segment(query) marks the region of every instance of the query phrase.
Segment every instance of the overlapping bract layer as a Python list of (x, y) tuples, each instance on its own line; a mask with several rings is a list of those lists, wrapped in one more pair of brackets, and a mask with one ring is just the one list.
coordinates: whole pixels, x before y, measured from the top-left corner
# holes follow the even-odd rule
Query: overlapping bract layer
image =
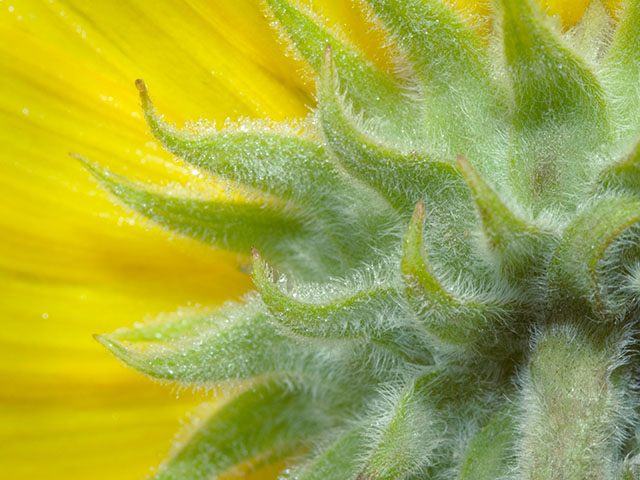
[[(153, 377), (198, 385), (234, 381), (246, 389), (215, 413), (159, 472), (156, 478), (209, 478), (249, 459), (273, 460), (297, 454), (302, 458), (282, 478), (300, 479), (509, 478), (546, 479), (542, 464), (568, 472), (559, 478), (616, 478), (633, 472), (622, 456), (637, 448), (627, 434), (635, 428), (634, 368), (625, 352), (632, 349), (640, 285), (639, 219), (640, 63), (640, 1), (630, 2), (614, 35), (602, 6), (593, 4), (582, 23), (565, 33), (527, 0), (503, 0), (496, 13), (491, 38), (482, 38), (457, 14), (438, 0), (369, 0), (364, 6), (395, 45), (400, 74), (382, 70), (310, 12), (288, 0), (268, 0), (268, 13), (277, 29), (318, 76), (318, 108), (300, 128), (244, 122), (221, 130), (182, 132), (164, 122), (153, 106), (144, 83), (137, 81), (145, 116), (155, 138), (190, 165), (230, 183), (247, 200), (238, 204), (205, 197), (187, 198), (137, 185), (87, 162), (87, 167), (110, 192), (138, 212), (173, 230), (211, 244), (251, 255), (257, 294), (214, 314), (118, 332), (98, 339), (122, 361)], [(572, 457), (586, 449), (590, 452), (574, 469)], [(561, 433), (564, 450), (545, 439)]]

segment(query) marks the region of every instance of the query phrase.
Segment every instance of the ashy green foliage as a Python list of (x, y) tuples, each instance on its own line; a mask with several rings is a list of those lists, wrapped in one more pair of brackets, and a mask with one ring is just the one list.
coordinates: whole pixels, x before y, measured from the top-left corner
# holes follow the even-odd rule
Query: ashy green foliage
[(238, 203), (172, 193), (139, 185), (85, 161), (95, 178), (121, 202), (167, 228), (204, 242), (251, 256), (256, 292), (216, 313), (118, 331), (97, 339), (126, 364), (152, 377), (192, 385), (233, 384), (240, 392), (214, 413), (157, 472), (156, 480), (208, 480), (244, 461), (287, 461), (282, 480), (387, 480), (391, 479), (528, 480), (585, 480), (640, 479), (639, 314), (640, 298), (640, 0), (630, 0), (617, 24), (595, 0), (579, 25), (565, 32), (530, 0), (504, 0), (495, 6), (491, 32), (485, 38), (440, 0), (368, 0), (362, 3), (395, 50), (395, 72), (381, 69), (313, 14), (290, 0), (267, 0), (267, 15), (292, 51), (316, 74), (318, 106), (300, 128), (256, 122), (203, 131), (177, 130), (156, 113), (144, 82), (137, 81), (145, 117), (154, 137), (170, 152), (242, 193), (246, 201)]

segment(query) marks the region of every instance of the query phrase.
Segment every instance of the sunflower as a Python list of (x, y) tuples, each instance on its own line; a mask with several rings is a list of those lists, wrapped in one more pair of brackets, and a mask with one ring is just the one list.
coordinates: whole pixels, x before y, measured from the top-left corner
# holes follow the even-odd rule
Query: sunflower
[[(191, 416), (205, 415), (212, 405), (195, 406), (212, 399), (206, 394), (161, 386), (120, 365), (90, 337), (92, 333), (107, 331), (152, 317), (203, 310), (241, 296), (250, 286), (243, 257), (210, 248), (186, 238), (173, 236), (113, 201), (68, 153), (74, 150), (135, 180), (196, 188), (203, 183), (199, 172), (175, 161), (149, 137), (132, 80), (141, 76), (152, 86), (159, 109), (174, 123), (203, 118), (222, 123), (228, 118), (267, 118), (277, 121), (304, 117), (314, 103), (314, 85), (301, 63), (289, 56), (264, 18), (259, 0), (171, 0), (155, 2), (24, 0), (17, 2), (0, 0), (0, 80), (1, 90), (0, 131), (3, 136), (0, 167), (3, 200), (0, 206), (1, 363), (0, 416), (0, 475), (4, 478), (142, 478), (167, 456), (175, 431), (188, 431)], [(323, 0), (310, 7), (331, 19), (375, 61), (384, 62), (386, 57), (360, 9), (340, 0)], [(550, 15), (560, 15), (567, 27), (578, 21), (589, 1), (553, 1), (543, 2)], [(460, 0), (455, 5), (482, 14), (488, 9), (483, 2), (468, 4)]]

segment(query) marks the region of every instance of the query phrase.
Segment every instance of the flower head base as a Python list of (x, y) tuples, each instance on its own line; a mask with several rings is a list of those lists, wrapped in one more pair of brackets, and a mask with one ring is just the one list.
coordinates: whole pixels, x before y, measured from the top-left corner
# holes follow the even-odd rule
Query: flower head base
[(212, 416), (158, 473), (156, 478), (211, 478), (246, 460), (297, 457), (282, 478), (301, 479), (507, 478), (540, 479), (634, 478), (635, 441), (630, 435), (637, 427), (635, 332), (638, 318), (640, 247), (640, 145), (640, 1), (631, 2), (615, 32), (602, 6), (595, 2), (581, 23), (565, 34), (527, 0), (502, 0), (489, 39), (481, 38), (455, 13), (438, 0), (368, 0), (365, 5), (397, 46), (401, 75), (382, 71), (308, 12), (286, 0), (268, 0), (268, 12), (278, 30), (318, 75), (318, 108), (301, 128), (248, 122), (220, 130), (181, 131), (165, 123), (152, 104), (145, 83), (136, 80), (148, 126), (165, 148), (200, 170), (226, 180), (245, 197), (240, 203), (197, 194), (185, 197), (137, 185), (86, 161), (87, 168), (114, 196), (151, 219), (177, 232), (241, 253), (251, 252), (256, 293), (214, 314), (116, 332), (98, 339), (124, 362), (152, 377), (192, 384), (238, 382), (246, 388)]

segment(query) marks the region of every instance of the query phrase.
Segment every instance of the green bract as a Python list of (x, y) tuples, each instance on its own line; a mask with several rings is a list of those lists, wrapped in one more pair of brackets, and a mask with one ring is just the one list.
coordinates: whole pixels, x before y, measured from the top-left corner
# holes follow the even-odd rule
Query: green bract
[(152, 377), (193, 385), (232, 382), (242, 391), (217, 410), (157, 473), (155, 479), (209, 479), (248, 459), (289, 462), (282, 479), (319, 480), (453, 479), (457, 480), (640, 479), (638, 370), (640, 281), (640, 0), (631, 0), (616, 28), (599, 3), (593, 2), (580, 24), (565, 32), (528, 0), (504, 0), (496, 7), (492, 33), (484, 39), (441, 0), (367, 0), (366, 6), (397, 49), (398, 75), (383, 71), (293, 0), (268, 0), (268, 14), (284, 38), (318, 75), (317, 109), (299, 129), (256, 122), (198, 132), (180, 131), (164, 122), (155, 110), (143, 82), (137, 81), (145, 116), (155, 138), (168, 150), (200, 170), (226, 180), (247, 199), (241, 203), (177, 195), (133, 183), (86, 161), (88, 170), (118, 199), (166, 228), (230, 250), (252, 255), (256, 293), (216, 313), (116, 332), (98, 339), (125, 363)]

